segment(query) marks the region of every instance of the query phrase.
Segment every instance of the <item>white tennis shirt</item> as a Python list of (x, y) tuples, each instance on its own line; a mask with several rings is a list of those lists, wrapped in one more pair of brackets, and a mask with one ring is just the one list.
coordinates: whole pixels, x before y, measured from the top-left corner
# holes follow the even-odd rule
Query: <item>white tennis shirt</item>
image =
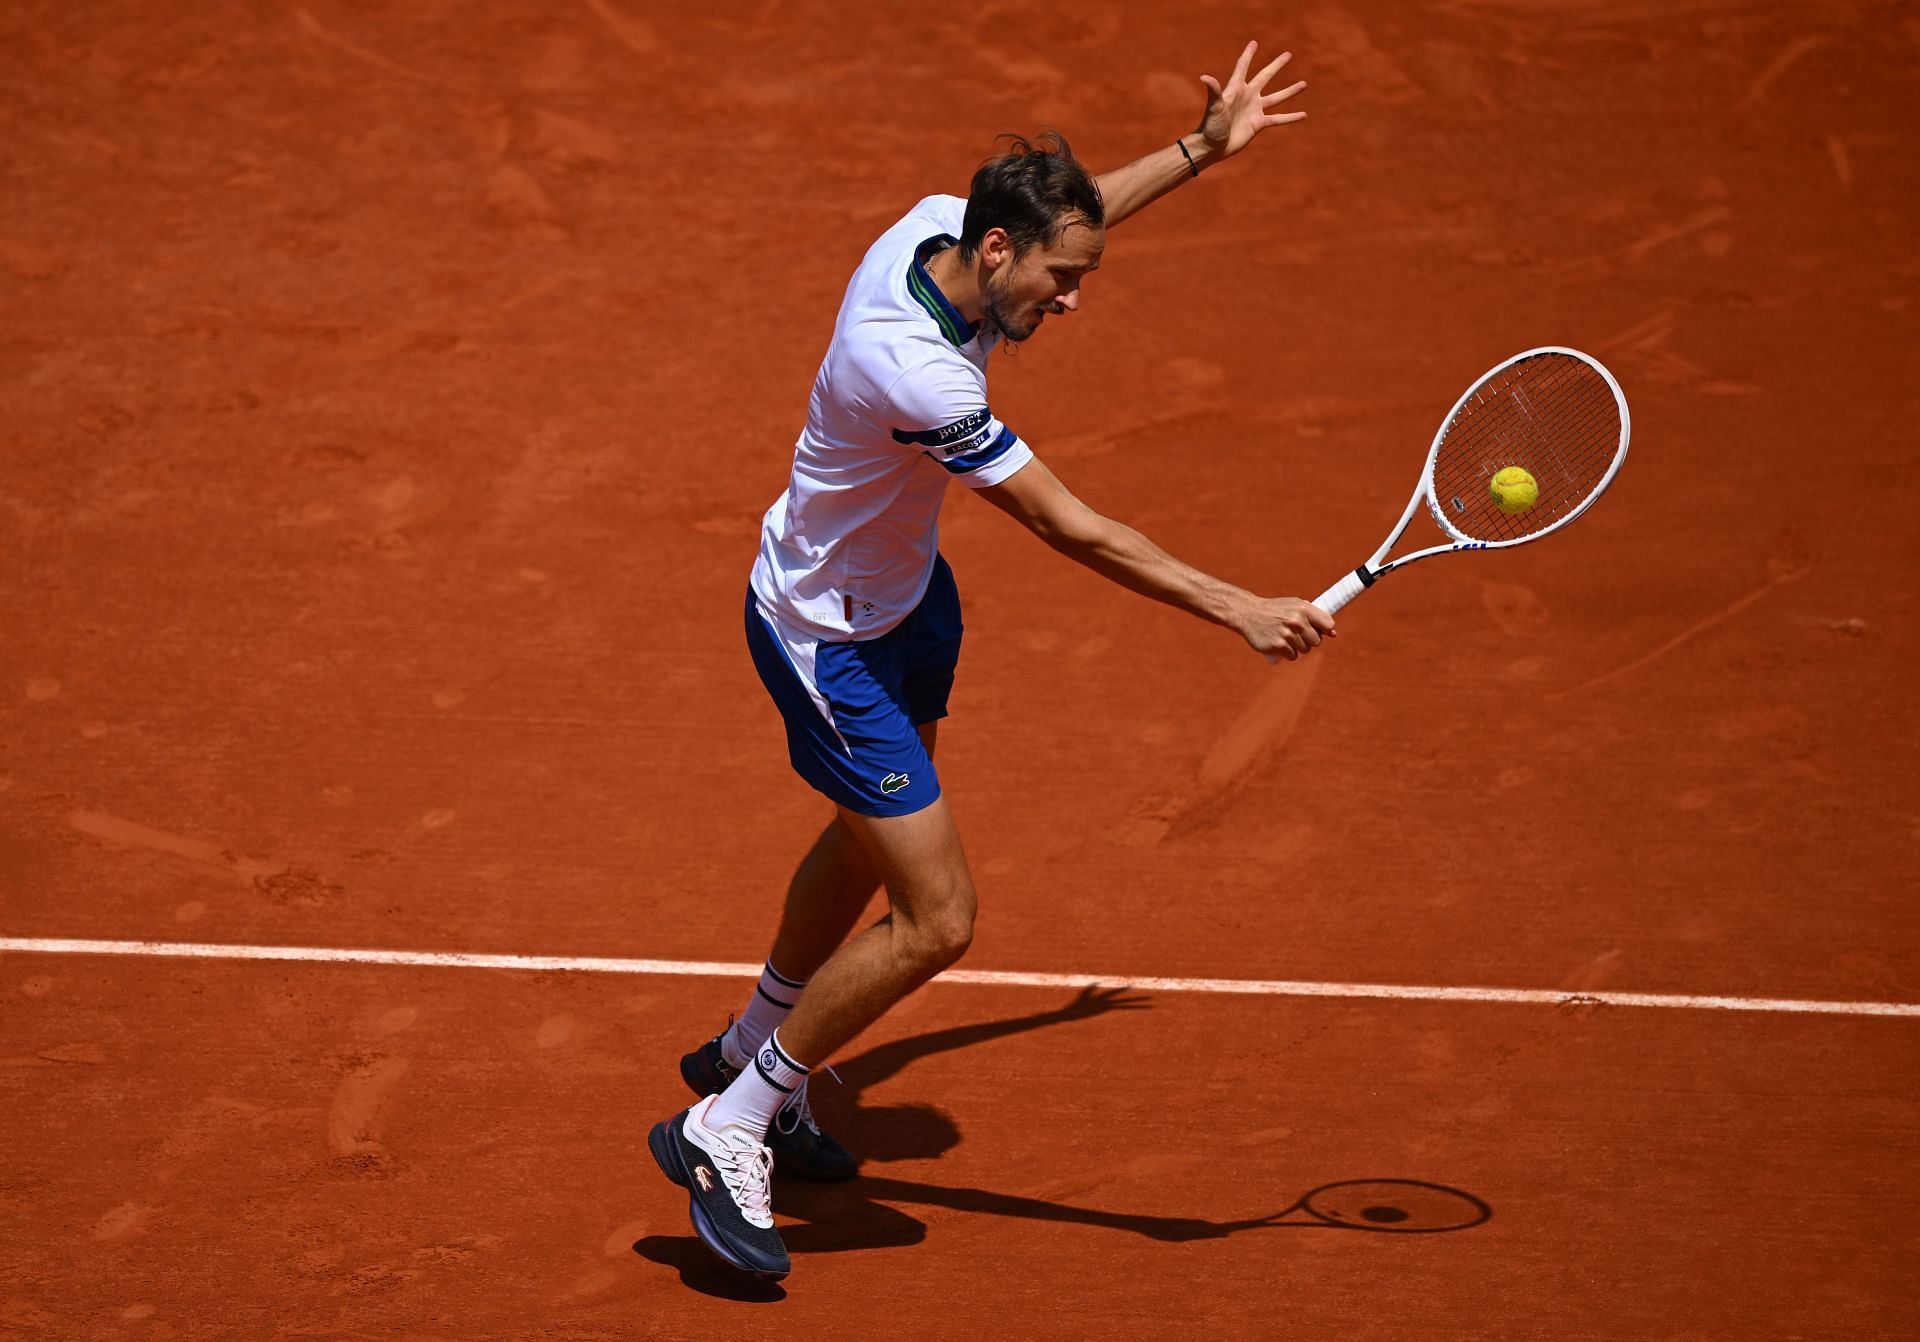
[(786, 490), (765, 514), (751, 586), (759, 605), (791, 635), (833, 641), (862, 641), (883, 635), (911, 613), (926, 591), (938, 551), (938, 513), (951, 478), (978, 489), (1004, 481), (1032, 459), (1031, 449), (988, 408), (985, 368), (997, 332), (966, 323), (926, 274), (926, 262), (961, 232), (965, 200), (935, 195), (923, 200), (872, 245), (849, 283), (828, 351), (817, 374)]

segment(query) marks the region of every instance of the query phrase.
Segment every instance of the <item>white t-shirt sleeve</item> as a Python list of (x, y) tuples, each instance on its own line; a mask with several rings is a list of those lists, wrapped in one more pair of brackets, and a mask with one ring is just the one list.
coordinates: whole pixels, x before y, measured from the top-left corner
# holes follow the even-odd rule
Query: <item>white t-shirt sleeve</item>
[(985, 401), (984, 380), (965, 361), (936, 359), (910, 367), (899, 376), (887, 394), (885, 408), (893, 441), (905, 450), (923, 453), (971, 488), (983, 488), (1003, 482), (1034, 458), (1029, 446), (993, 414)]

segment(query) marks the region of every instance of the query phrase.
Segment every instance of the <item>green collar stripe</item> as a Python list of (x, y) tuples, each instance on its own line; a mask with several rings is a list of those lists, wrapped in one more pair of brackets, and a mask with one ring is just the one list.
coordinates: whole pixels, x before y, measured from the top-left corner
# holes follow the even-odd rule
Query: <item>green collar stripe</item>
[(908, 268), (907, 277), (910, 294), (935, 320), (945, 338), (956, 347), (964, 346), (976, 337), (977, 329), (975, 325), (966, 321), (934, 283), (925, 268), (925, 261), (942, 247), (957, 245), (958, 240), (946, 233), (927, 239), (916, 248)]
[(963, 334), (940, 300), (940, 296), (932, 292), (932, 285), (917, 259), (908, 272), (908, 280), (913, 296), (935, 319), (947, 339), (956, 346), (965, 344), (968, 337)]

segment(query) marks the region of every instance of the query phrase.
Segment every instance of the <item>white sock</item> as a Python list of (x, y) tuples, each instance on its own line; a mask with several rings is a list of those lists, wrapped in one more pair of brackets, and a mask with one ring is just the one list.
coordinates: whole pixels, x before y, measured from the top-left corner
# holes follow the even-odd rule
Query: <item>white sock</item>
[(721, 1045), (723, 1055), (728, 1064), (736, 1069), (744, 1069), (760, 1047), (786, 1019), (797, 1002), (805, 984), (779, 974), (769, 960), (763, 968), (755, 990), (742, 1014), (723, 1035)]
[(749, 1132), (762, 1141), (776, 1114), (805, 1081), (810, 1070), (792, 1060), (781, 1045), (776, 1029), (759, 1048), (750, 1067), (743, 1071), (716, 1100), (703, 1120), (708, 1128), (735, 1127)]

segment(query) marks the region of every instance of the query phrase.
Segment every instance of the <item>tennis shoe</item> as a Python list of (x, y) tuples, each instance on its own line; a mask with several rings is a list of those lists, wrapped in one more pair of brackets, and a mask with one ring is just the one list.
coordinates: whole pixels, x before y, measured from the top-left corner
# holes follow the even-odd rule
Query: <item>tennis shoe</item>
[(715, 1101), (709, 1096), (683, 1112), (653, 1126), (648, 1138), (649, 1150), (666, 1177), (689, 1191), (689, 1212), (695, 1232), (705, 1245), (733, 1267), (774, 1280), (787, 1276), (791, 1262), (772, 1220), (770, 1194), (771, 1153), (766, 1146), (736, 1128), (709, 1129), (704, 1122)]
[(727, 1061), (722, 1044), (725, 1035), (724, 1031), (710, 1039), (699, 1048), (683, 1056), (680, 1062), (680, 1070), (683, 1080), (696, 1096), (718, 1095), (737, 1078), (741, 1070)]
[(783, 1175), (816, 1182), (838, 1182), (852, 1179), (858, 1172), (859, 1160), (842, 1144), (822, 1131), (813, 1116), (808, 1098), (808, 1083), (803, 1081), (792, 1098), (777, 1112), (766, 1138), (778, 1170)]
[[(860, 1162), (843, 1144), (823, 1132), (813, 1117), (804, 1082), (777, 1114), (766, 1138), (779, 1174), (813, 1182), (841, 1182), (856, 1176)], [(696, 1095), (718, 1095), (741, 1073), (727, 1061), (721, 1043), (724, 1032), (680, 1059), (681, 1077)]]

